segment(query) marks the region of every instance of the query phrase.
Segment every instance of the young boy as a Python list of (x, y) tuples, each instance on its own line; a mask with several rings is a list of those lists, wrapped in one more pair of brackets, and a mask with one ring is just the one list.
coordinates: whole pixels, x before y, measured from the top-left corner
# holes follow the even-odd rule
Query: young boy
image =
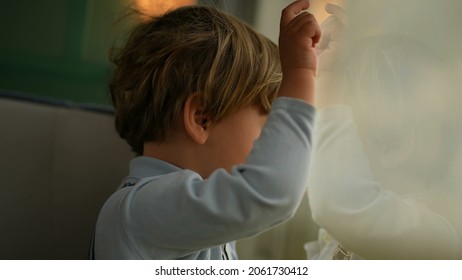
[(287, 220), (294, 214), (304, 193), (308, 167), (314, 109), (311, 105), (314, 97), (314, 77), (316, 70), (316, 57), (313, 47), (320, 39), (320, 30), (313, 16), (305, 11), (309, 6), (309, 2), (300, 0), (291, 4), (282, 12), (280, 40), (280, 65), (277, 46), (238, 20), (213, 8), (194, 6), (182, 8), (141, 23), (134, 29), (126, 44), (114, 57), (116, 68), (111, 85), (111, 92), (116, 111), (116, 127), (121, 137), (127, 140), (138, 155), (130, 164), (130, 174), (102, 208), (97, 223), (95, 239), (94, 257), (100, 259), (237, 259), (233, 241), (258, 234), (277, 224)]

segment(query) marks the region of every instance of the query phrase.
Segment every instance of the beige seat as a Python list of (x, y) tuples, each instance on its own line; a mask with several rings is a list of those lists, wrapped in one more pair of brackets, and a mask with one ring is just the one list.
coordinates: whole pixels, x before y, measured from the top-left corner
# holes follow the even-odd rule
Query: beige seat
[(128, 162), (133, 156), (127, 144), (116, 135), (110, 110), (104, 107), (78, 106), (68, 103), (59, 103), (5, 92), (0, 94), (0, 181), (0, 259), (85, 259), (87, 255), (88, 243), (94, 227), (99, 210), (107, 196), (111, 194), (128, 171)]

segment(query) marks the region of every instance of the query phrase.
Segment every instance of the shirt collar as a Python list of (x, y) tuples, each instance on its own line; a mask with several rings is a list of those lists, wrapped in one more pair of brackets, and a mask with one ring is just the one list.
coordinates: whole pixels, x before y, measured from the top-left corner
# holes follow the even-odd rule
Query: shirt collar
[(176, 166), (162, 160), (157, 159), (152, 157), (138, 156), (130, 161), (130, 177), (133, 177), (139, 179), (146, 177), (150, 177), (155, 176), (162, 175), (174, 172), (181, 171), (182, 169)]

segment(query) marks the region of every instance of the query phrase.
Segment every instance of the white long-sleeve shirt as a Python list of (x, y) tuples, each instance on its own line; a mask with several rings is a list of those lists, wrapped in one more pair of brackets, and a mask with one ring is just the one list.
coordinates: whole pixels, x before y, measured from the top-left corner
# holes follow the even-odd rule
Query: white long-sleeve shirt
[(209, 259), (236, 258), (233, 241), (256, 235), (293, 216), (304, 194), (311, 147), (311, 133), (315, 109), (303, 101), (287, 98), (278, 98), (273, 105), (267, 121), (244, 164), (233, 167), (231, 173), (219, 168), (205, 180), (194, 171), (182, 169), (158, 159), (146, 157), (137, 157), (130, 162), (130, 174), (122, 183), (130, 186), (121, 188), (110, 197), (102, 208), (97, 223), (95, 239), (95, 258), (100, 259)]
[[(308, 196), (314, 220), (345, 248), (364, 258), (371, 259), (462, 259), (461, 239), (454, 223), (454, 215), (451, 223), (443, 213), (425, 203), (425, 196), (432, 196), (431, 191), (426, 194), (418, 193), (403, 196), (386, 189), (372, 175), (350, 108), (343, 105), (336, 105), (322, 109), (317, 116), (313, 141), (314, 145), (308, 183)], [(450, 187), (442, 191), (450, 191)]]

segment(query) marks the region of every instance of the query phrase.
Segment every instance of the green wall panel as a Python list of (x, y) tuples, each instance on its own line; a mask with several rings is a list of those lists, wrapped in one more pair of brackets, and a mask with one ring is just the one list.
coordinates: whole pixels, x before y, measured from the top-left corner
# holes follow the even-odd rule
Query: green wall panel
[(110, 71), (110, 65), (107, 59), (107, 53), (113, 41), (115, 31), (113, 24), (129, 1), (125, 0), (18, 0), (12, 1), (0, 0), (1, 7), (0, 16), (0, 88), (24, 92), (32, 94), (82, 102), (109, 103), (107, 88), (108, 79)]

